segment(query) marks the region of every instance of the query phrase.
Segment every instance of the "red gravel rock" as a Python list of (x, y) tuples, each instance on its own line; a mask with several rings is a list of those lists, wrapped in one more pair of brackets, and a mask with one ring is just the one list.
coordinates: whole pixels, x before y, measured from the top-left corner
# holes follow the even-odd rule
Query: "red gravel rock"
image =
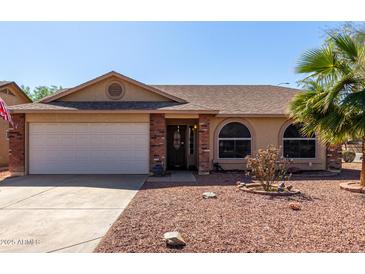
[[(237, 191), (235, 184), (237, 180), (242, 179), (243, 174), (217, 174), (206, 176), (197, 176), (197, 183), (188, 185), (174, 183), (146, 183), (112, 227), (96, 249), (97, 252), (365, 252), (365, 213), (365, 195), (341, 190), (339, 186), (340, 182), (352, 180), (356, 181), (359, 177), (359, 170), (344, 170), (340, 176), (323, 178), (298, 179), (289, 183), (301, 191), (301, 195), (288, 197), (272, 197)], [(167, 231), (180, 231), (187, 244), (183, 249), (168, 249), (162, 235)], [(212, 191), (217, 193), (218, 199), (201, 199), (201, 192)], [(288, 206), (288, 202), (298, 202), (303, 206), (301, 211), (293, 211)]]
[(301, 204), (297, 202), (291, 202), (290, 204), (289, 202), (289, 207), (293, 210), (300, 210), (301, 208)]

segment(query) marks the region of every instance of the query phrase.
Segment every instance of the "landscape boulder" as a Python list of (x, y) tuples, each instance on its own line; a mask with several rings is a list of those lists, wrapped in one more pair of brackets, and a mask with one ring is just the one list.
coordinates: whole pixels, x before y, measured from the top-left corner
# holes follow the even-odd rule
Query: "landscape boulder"
[(217, 195), (213, 192), (204, 192), (203, 194), (203, 198), (206, 199), (213, 198), (217, 198)]
[(179, 232), (173, 231), (175, 232), (167, 232), (164, 234), (164, 238), (166, 242), (167, 246), (174, 247), (182, 247), (186, 245), (186, 244), (185, 240), (184, 240)]

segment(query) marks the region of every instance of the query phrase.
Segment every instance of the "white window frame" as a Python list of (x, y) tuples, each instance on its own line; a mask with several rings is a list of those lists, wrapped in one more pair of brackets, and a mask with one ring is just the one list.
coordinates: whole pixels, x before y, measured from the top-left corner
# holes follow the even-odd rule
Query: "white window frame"
[[(249, 128), (244, 124), (240, 122), (236, 121), (231, 121), (223, 125), (220, 129), (218, 133), (218, 142), (217, 140), (218, 153), (217, 158), (220, 160), (242, 160), (246, 158), (221, 158), (220, 155), (220, 145), (219, 145), (221, 140), (246, 140), (250, 141), (250, 147), (251, 153), (248, 155), (251, 155), (252, 151), (252, 134)], [(223, 138), (219, 137), (220, 133), (224, 127), (231, 123), (239, 123), (246, 127), (249, 132), (251, 136), (250, 138)]]

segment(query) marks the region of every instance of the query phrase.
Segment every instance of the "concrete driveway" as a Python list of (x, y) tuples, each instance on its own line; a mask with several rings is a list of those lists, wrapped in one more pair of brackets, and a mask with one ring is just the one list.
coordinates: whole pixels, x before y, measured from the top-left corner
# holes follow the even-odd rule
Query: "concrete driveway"
[(22, 177), (6, 179), (0, 182), (0, 252), (92, 252), (100, 240), (131, 200), (147, 177), (143, 175), (30, 175)]

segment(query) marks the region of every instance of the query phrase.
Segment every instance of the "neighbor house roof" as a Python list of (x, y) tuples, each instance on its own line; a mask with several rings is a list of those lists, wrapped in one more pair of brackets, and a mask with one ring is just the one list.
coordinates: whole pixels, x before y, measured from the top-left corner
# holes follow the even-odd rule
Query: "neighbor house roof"
[(12, 86), (16, 89), (18, 94), (23, 97), (26, 101), (31, 102), (32, 102), (32, 101), (17, 84), (13, 81), (0, 81), (0, 88), (4, 88), (8, 86)]
[(11, 83), (10, 81), (0, 81), (0, 87), (7, 85)]

